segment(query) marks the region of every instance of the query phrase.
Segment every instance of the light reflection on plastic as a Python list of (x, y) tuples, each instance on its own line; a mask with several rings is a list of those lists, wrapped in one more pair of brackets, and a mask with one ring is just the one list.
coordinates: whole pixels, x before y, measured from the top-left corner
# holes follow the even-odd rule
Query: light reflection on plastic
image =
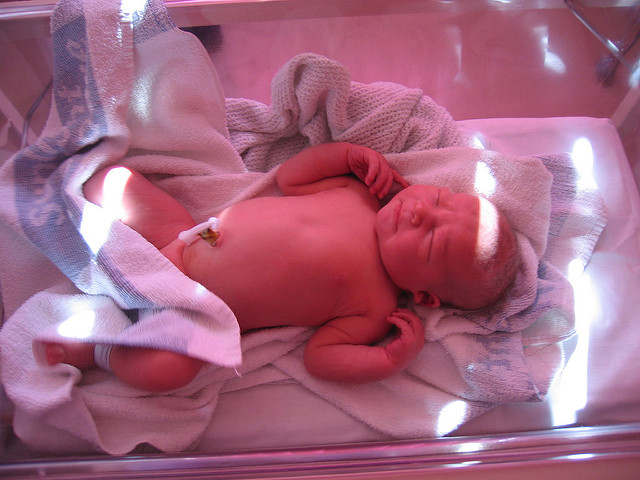
[(478, 465), (482, 462), (478, 460), (474, 461), (470, 461), (458, 462), (450, 464), (447, 464), (446, 467), (451, 468), (459, 468), (466, 467), (474, 465)]
[(581, 454), (572, 454), (565, 457), (569, 460), (579, 460), (577, 461), (590, 459), (595, 457), (595, 454), (588, 454), (585, 453)]
[(568, 266), (568, 278), (574, 289), (575, 315), (576, 321), (577, 345), (562, 374), (561, 379), (554, 388), (553, 395), (554, 400), (551, 404), (553, 426), (570, 425), (577, 421), (577, 413), (587, 405), (587, 391), (588, 355), (591, 323), (596, 317), (600, 309), (595, 290), (590, 277), (584, 270), (582, 260), (574, 259)]
[(577, 183), (578, 189), (589, 191), (596, 190), (597, 186), (593, 174), (594, 154), (592, 146), (590, 142), (587, 138), (581, 137), (574, 142), (571, 153), (571, 157), (574, 165), (579, 176)]
[(550, 50), (549, 45), (549, 34), (547, 26), (542, 26), (534, 29), (534, 32), (538, 35), (544, 56), (544, 66), (551, 71), (555, 73), (562, 74), (566, 73), (567, 68), (565, 64), (559, 56)]
[(58, 334), (65, 337), (72, 338), (87, 338), (92, 334), (96, 320), (96, 313), (92, 310), (84, 310), (73, 315), (59, 325), (57, 329)]
[(456, 428), (464, 421), (467, 408), (465, 402), (461, 400), (457, 400), (449, 403), (443, 407), (438, 416), (436, 430), (437, 436), (441, 436), (450, 432)]
[(629, 77), (629, 87), (632, 88), (638, 88), (640, 85), (640, 59), (638, 59), (638, 60), (633, 67)]
[(562, 74), (566, 72), (566, 66), (559, 56), (552, 52), (548, 50), (545, 51), (544, 65), (550, 70), (556, 73)]
[(481, 442), (465, 442), (460, 445), (457, 450), (460, 453), (471, 453), (479, 451), (483, 449), (483, 446)]
[(462, 38), (460, 28), (456, 27), (455, 30), (449, 30), (451, 33), (451, 42), (454, 49), (457, 72), (453, 80), (454, 83), (462, 85), (468, 85), (469, 83), (467, 78), (463, 70), (462, 61)]

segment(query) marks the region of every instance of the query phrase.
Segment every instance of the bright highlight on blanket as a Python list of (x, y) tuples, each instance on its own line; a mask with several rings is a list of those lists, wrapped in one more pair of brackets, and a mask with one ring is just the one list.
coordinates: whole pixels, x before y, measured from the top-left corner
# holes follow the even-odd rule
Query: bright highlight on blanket
[[(588, 172), (588, 144), (577, 143), (574, 153), (515, 158), (479, 148), (459, 130), (449, 113), (420, 91), (389, 83), (360, 84), (338, 62), (315, 54), (299, 54), (284, 65), (273, 79), (271, 105), (240, 98), (225, 98), (209, 56), (196, 38), (175, 28), (162, 2), (154, 0), (122, 19), (119, 2), (63, 0), (56, 7), (52, 23), (55, 63), (54, 102), (46, 129), (36, 143), (15, 155), (0, 171), (1, 215), (24, 243), (15, 250), (16, 258), (36, 255), (49, 275), (23, 281), (32, 295), (13, 311), (0, 332), (2, 383), (15, 406), (16, 430), (25, 442), (46, 450), (71, 451), (78, 438), (100, 451), (124, 454), (144, 442), (166, 452), (192, 449), (215, 414), (219, 393), (275, 382), (294, 382), (383, 434), (402, 439), (444, 435), (501, 403), (542, 400), (566, 359), (561, 342), (574, 335), (573, 292), (567, 277), (575, 259), (585, 266), (607, 219), (596, 186)], [(376, 149), (412, 184), (433, 184), (486, 197), (481, 210), (482, 234), (477, 248), (488, 255), (495, 246), (497, 206), (513, 226), (523, 262), (512, 289), (493, 308), (474, 311), (408, 305), (425, 322), (426, 346), (404, 372), (372, 385), (345, 385), (319, 380), (306, 373), (301, 355), (312, 329), (292, 326), (241, 334), (232, 310), (217, 297), (183, 274), (139, 234), (123, 224), (119, 200), (128, 178), (127, 169), (116, 170), (110, 180), (112, 204), (99, 208), (83, 198), (82, 184), (103, 167), (119, 164), (138, 171), (181, 202), (199, 224), (236, 202), (258, 196), (278, 195), (274, 168), (306, 147), (329, 142), (348, 142)], [(119, 382), (111, 373), (100, 370), (82, 371), (68, 365), (43, 366), (43, 342), (81, 341), (165, 349), (202, 359), (209, 363), (188, 386), (155, 397)], [(25, 426), (38, 424), (38, 435)], [(64, 94), (70, 91), (82, 92), (77, 98)], [(160, 415), (164, 428), (155, 428)]]

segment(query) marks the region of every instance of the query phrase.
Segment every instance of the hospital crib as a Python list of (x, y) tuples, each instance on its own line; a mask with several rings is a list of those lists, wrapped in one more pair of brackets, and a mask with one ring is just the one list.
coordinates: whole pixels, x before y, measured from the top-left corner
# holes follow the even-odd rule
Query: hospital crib
[[(637, 373), (640, 321), (640, 157), (639, 46), (634, 43), (640, 21), (637, 2), (621, 0), (452, 1), (336, 0), (175, 0), (166, 5), (177, 26), (191, 29), (204, 41), (228, 97), (252, 98), (269, 104), (269, 82), (279, 67), (297, 53), (312, 51), (339, 60), (348, 67), (353, 79), (361, 82), (390, 81), (420, 89), (448, 109), (462, 130), (475, 137), (481, 147), (516, 156), (563, 152), (587, 155), (609, 213), (609, 220), (584, 273), (572, 279), (576, 295), (576, 336), (566, 341), (566, 363), (543, 402), (503, 404), (465, 424), (443, 438), (392, 439), (293, 383), (273, 383), (222, 394), (210, 425), (193, 451), (169, 454), (141, 448), (127, 455), (104, 456), (85, 448), (59, 456), (24, 445), (11, 429), (12, 406), (7, 396), (0, 397), (3, 423), (0, 453), (0, 476), (7, 478), (393, 478), (638, 478), (640, 467), (640, 377)], [(37, 138), (47, 116), (51, 75), (49, 20), (54, 4), (47, 0), (0, 2), (0, 150), (2, 162)]]

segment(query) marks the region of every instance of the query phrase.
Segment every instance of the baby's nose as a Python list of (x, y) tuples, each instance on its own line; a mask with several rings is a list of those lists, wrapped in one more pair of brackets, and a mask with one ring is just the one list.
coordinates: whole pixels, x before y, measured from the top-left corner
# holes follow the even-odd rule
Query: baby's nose
[(413, 226), (417, 227), (421, 225), (427, 217), (429, 213), (428, 207), (422, 201), (417, 201), (413, 209), (412, 218), (411, 222)]

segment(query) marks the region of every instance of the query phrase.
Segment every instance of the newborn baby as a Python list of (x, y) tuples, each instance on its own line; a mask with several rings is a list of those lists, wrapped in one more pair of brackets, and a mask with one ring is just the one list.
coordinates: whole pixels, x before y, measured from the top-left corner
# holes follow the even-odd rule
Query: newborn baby
[[(513, 280), (518, 263), (515, 238), (505, 218), (488, 200), (430, 185), (410, 185), (389, 166), (384, 156), (368, 148), (344, 143), (317, 145), (298, 154), (279, 166), (277, 181), (283, 197), (261, 197), (240, 202), (220, 212), (216, 221), (198, 226), (183, 206), (138, 173), (122, 167), (112, 167), (97, 173), (83, 186), (86, 199), (115, 211), (123, 222), (140, 233), (185, 274), (221, 298), (233, 310), (242, 332), (260, 328), (289, 325), (318, 327), (305, 347), (305, 367), (315, 377), (340, 382), (367, 382), (381, 380), (405, 368), (422, 348), (425, 339), (422, 321), (412, 312), (397, 306), (404, 291), (418, 304), (436, 308), (443, 304), (465, 309), (485, 308), (502, 296)], [(106, 348), (89, 344), (47, 344), (47, 363), (68, 363), (84, 369), (100, 365), (112, 370), (122, 381), (151, 392), (176, 389), (192, 380), (204, 362), (170, 351), (118, 346)], [(404, 188), (381, 208), (379, 200), (389, 193), (395, 181)], [(381, 343), (395, 326), (396, 334), (389, 342)], [(108, 197), (114, 183), (119, 194), (116, 199)]]

